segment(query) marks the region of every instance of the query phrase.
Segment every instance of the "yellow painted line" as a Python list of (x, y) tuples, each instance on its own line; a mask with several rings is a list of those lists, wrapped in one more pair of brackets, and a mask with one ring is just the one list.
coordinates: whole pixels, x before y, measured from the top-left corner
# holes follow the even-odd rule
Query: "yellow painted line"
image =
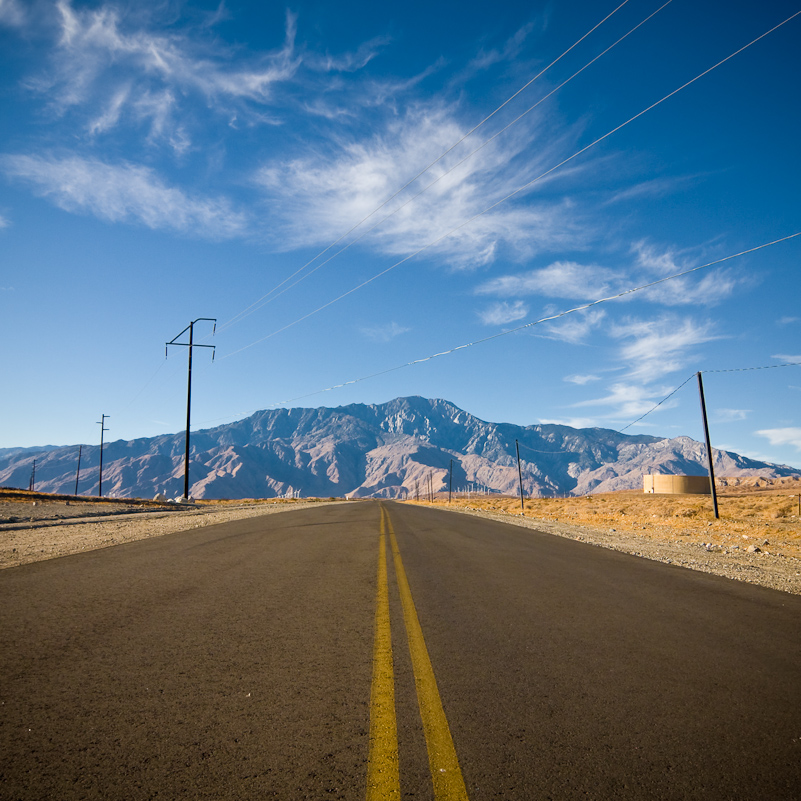
[(382, 532), (385, 517), (389, 533), (397, 580), (404, 616), (419, 706), (427, 747), (435, 801), (468, 801), (468, 797), (449, 727), (444, 711), (429, 656), (389, 515), (382, 507)]
[(400, 799), (397, 730), (394, 694), (394, 677), (390, 621), (384, 513), (382, 508), (378, 569), (371, 695), (369, 747), (366, 801), (380, 801)]

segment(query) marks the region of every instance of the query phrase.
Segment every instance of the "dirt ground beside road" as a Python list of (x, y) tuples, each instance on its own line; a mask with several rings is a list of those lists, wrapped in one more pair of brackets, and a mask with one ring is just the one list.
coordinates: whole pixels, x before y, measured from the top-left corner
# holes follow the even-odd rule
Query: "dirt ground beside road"
[(149, 538), (242, 518), (263, 515), (321, 503), (317, 501), (272, 500), (268, 501), (202, 501), (188, 507), (151, 501), (84, 498), (74, 498), (0, 489), (0, 569), (110, 546), (141, 539)]

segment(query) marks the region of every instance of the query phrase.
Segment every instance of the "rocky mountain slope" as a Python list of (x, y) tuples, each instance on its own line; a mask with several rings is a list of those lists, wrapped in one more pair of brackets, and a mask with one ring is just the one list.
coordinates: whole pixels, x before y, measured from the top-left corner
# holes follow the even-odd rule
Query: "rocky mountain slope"
[[(297, 494), (303, 497), (375, 497), (400, 498), (424, 495), (432, 484), (434, 491), (447, 491), (452, 460), (454, 491), (473, 485), (508, 494), (519, 491), (515, 441), (519, 441), (524, 491), (529, 496), (573, 495), (641, 487), (644, 473), (706, 474), (705, 446), (687, 437), (665, 439), (649, 436), (627, 436), (608, 429), (577, 429), (556, 425), (521, 426), (484, 422), (447, 401), (408, 397), (377, 405), (356, 404), (335, 408), (265, 410), (235, 423), (191, 433), (190, 494), (197, 498), (273, 497)], [(159, 492), (173, 498), (183, 492), (184, 433), (105, 444), (103, 455), (103, 494), (124, 497), (152, 497)], [(35, 449), (0, 449), (0, 486), (28, 487), (34, 457), (36, 461), (36, 490), (74, 494), (78, 446)], [(795, 468), (754, 461), (726, 451), (714, 451), (716, 473), (721, 476), (786, 476), (801, 473)], [(98, 494), (98, 446), (83, 446), (79, 494)]]

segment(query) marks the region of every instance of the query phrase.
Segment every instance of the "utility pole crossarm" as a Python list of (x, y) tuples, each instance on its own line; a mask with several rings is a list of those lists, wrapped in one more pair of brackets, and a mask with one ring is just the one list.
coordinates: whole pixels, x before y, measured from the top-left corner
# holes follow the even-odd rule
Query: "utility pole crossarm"
[[(96, 422), (101, 426), (100, 452), (99, 457), (99, 479), (98, 496), (102, 498), (102, 479), (103, 457), (103, 451), (104, 433), (109, 430), (105, 426), (105, 420), (109, 419), (110, 415), (102, 414), (101, 417), (101, 421)], [(76, 494), (77, 492), (77, 481), (76, 483)]]
[[(189, 465), (190, 443), (191, 399), (192, 369), (192, 352), (194, 347), (212, 348), (212, 362), (216, 353), (216, 346), (210, 345), (195, 344), (193, 340), (193, 330), (196, 323), (203, 321), (208, 321), (214, 324), (212, 335), (216, 332), (216, 318), (197, 318), (192, 322), (170, 341), (165, 344), (165, 359), (170, 345), (188, 347), (188, 378), (185, 456), (184, 498), (188, 500), (189, 496)], [(188, 331), (189, 333), (189, 342), (176, 341)]]

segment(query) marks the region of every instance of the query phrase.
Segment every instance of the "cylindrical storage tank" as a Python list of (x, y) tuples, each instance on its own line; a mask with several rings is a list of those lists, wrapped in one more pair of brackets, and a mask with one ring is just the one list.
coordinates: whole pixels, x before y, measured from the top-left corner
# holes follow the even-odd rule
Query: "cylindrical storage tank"
[(710, 494), (710, 486), (708, 477), (704, 476), (670, 475), (655, 474), (643, 476), (644, 493), (663, 494)]

